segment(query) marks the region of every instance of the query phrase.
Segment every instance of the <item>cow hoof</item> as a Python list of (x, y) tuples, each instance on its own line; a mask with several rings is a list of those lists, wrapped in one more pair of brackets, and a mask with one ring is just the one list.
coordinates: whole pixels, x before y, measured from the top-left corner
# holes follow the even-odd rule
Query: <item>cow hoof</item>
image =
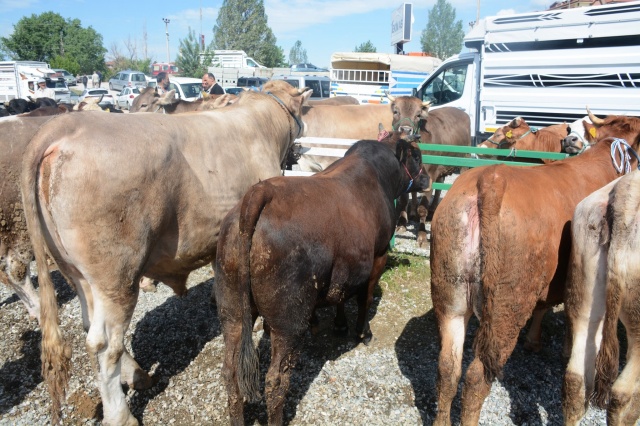
[(369, 335), (361, 336), (361, 340), (364, 345), (367, 346), (368, 346), (375, 341), (375, 339), (371, 333), (367, 334)]
[(397, 234), (401, 234), (406, 233), (406, 226), (405, 226), (402, 225), (397, 227), (395, 233)]
[(417, 240), (417, 244), (419, 248), (426, 248), (427, 238), (427, 233), (425, 232), (420, 231), (418, 234)]

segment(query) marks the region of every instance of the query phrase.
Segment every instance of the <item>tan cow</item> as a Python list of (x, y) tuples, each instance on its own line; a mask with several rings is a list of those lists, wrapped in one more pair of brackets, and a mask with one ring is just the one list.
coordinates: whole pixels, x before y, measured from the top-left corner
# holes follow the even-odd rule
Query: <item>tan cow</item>
[[(636, 170), (596, 191), (582, 201), (577, 207), (573, 217), (572, 228), (573, 243), (565, 303), (565, 309), (572, 337), (571, 356), (566, 371), (563, 386), (563, 411), (566, 425), (579, 425), (590, 401), (603, 408), (607, 408), (607, 424), (635, 425), (640, 416), (640, 388), (638, 384), (640, 373), (640, 354), (638, 350), (640, 342), (640, 311), (638, 304), (640, 297), (640, 271), (638, 259), (640, 240), (638, 213), (640, 209), (640, 171)], [(617, 335), (618, 319), (625, 325), (627, 340), (626, 366), (618, 377), (619, 347)]]
[(53, 424), (58, 421), (69, 373), (70, 351), (58, 326), (56, 296), (44, 261), (46, 252), (51, 254), (64, 276), (76, 287), (81, 304), (89, 358), (95, 362), (98, 385), (102, 399), (105, 425), (133, 425), (138, 423), (129, 410), (120, 383), (125, 382), (137, 388), (151, 385), (151, 380), (126, 351), (123, 339), (136, 304), (139, 281), (142, 275), (162, 281), (180, 295), (186, 293), (187, 274), (215, 259), (219, 225), (223, 218), (251, 185), (281, 173), (281, 165), (294, 141), (304, 131), (300, 116), (301, 105), (311, 94), (311, 89), (295, 89), (283, 80), (266, 83), (263, 89), (271, 93), (246, 92), (230, 107), (218, 110), (177, 115), (131, 114), (115, 117), (110, 114), (96, 114), (90, 122), (78, 114), (61, 115), (45, 124), (32, 141), (24, 156), (21, 184), (27, 222), (37, 261), (41, 300), (42, 344), (42, 371), (52, 397)]
[(129, 111), (130, 113), (145, 112), (165, 113), (168, 114), (215, 109), (223, 107), (231, 103), (237, 98), (235, 95), (228, 94), (220, 95), (212, 95), (205, 99), (200, 99), (193, 101), (188, 101), (175, 98), (175, 89), (161, 95), (157, 93), (157, 88), (148, 87), (141, 90), (139, 95), (135, 98)]
[[(534, 311), (543, 313), (548, 307), (562, 302), (571, 246), (570, 223), (576, 206), (585, 196), (622, 175), (613, 165), (611, 156), (612, 136), (624, 138), (637, 150), (640, 139), (640, 119), (613, 115), (597, 126), (597, 143), (581, 155), (537, 167), (514, 167), (503, 165), (475, 168), (460, 175), (436, 211), (432, 223), (431, 260), (431, 293), (440, 336), (441, 348), (438, 361), (437, 396), (438, 411), (435, 425), (450, 425), (450, 411), (462, 372), (463, 345), (467, 323), (472, 314), (478, 317), (480, 323), (474, 344), (475, 356), (467, 371), (462, 394), (461, 423), (467, 425), (477, 424), (482, 406), (494, 379), (498, 376), (514, 348), (520, 331)], [(538, 332), (532, 329), (529, 336)]]
[[(420, 142), (426, 144), (436, 144), (466, 146), (471, 145), (470, 126), (470, 118), (465, 112), (457, 108), (445, 107), (429, 110), (429, 104), (415, 97), (407, 96), (396, 97), (390, 97), (393, 116), (393, 129), (404, 130), (420, 134)], [(402, 232), (408, 221), (408, 216), (419, 216), (418, 244), (421, 248), (427, 243), (426, 224), (428, 216), (433, 214), (438, 204), (440, 197), (441, 190), (434, 191), (431, 187), (422, 195), (419, 205), (416, 192), (412, 193), (412, 201), (409, 215), (406, 211), (408, 203), (408, 194), (404, 194), (398, 201), (397, 206), (400, 216), (398, 223), (398, 231)], [(454, 172), (455, 167), (423, 163), (423, 171), (429, 175), (431, 183), (438, 182), (443, 183), (445, 178)]]

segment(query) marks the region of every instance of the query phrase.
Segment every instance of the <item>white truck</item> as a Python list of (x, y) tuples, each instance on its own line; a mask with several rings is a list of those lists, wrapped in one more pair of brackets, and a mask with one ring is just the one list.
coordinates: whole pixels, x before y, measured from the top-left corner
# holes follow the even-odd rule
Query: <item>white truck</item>
[(331, 96), (339, 96), (346, 95), (355, 97), (362, 103), (389, 103), (385, 92), (389, 91), (393, 96), (411, 96), (413, 90), (421, 85), (431, 73), (443, 61), (434, 57), (413, 54), (405, 55), (382, 53), (358, 52), (339, 52), (332, 54), (330, 74), (331, 80)]
[(254, 77), (265, 79), (269, 79), (275, 75), (305, 75), (312, 74), (318, 76), (328, 76), (329, 72), (315, 72), (311, 73), (302, 71), (292, 71), (291, 68), (268, 68), (260, 64), (254, 59), (250, 57), (243, 50), (215, 50), (211, 65), (208, 67), (208, 71), (214, 74), (218, 83), (224, 88), (237, 87), (243, 86), (242, 82), (239, 84), (238, 80), (243, 77), (249, 78)]
[(55, 101), (70, 102), (70, 92), (61, 74), (50, 68), (49, 64), (44, 62), (30, 61), (0, 61), (0, 102), (6, 102), (16, 98), (28, 99), (29, 96), (33, 96), (37, 87), (37, 80), (41, 78), (45, 79), (48, 87), (53, 89), (55, 93)]
[(640, 116), (640, 1), (626, 3), (491, 17), (484, 19), (465, 36), (464, 45), (473, 51), (449, 58), (416, 90), (416, 96), (432, 103), (432, 108), (446, 106), (457, 107), (468, 113), (471, 119), (471, 133), (474, 145), (487, 138), (499, 127), (518, 116), (523, 117), (529, 125), (539, 127), (575, 121), (586, 116), (586, 105), (596, 114), (602, 116), (610, 114)]

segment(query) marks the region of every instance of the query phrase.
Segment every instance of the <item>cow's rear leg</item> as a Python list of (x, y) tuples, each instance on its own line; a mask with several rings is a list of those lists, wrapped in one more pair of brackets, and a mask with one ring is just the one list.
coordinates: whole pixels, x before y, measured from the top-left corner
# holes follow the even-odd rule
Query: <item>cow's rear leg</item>
[(291, 374), (299, 357), (304, 338), (304, 333), (307, 329), (288, 329), (284, 331), (273, 329), (271, 339), (271, 363), (266, 376), (265, 383), (265, 396), (267, 408), (269, 425), (283, 425), (283, 411), (285, 399), (289, 390)]
[(459, 313), (450, 312), (443, 315), (436, 314), (439, 330), (441, 346), (438, 362), (438, 371), (436, 384), (437, 400), (437, 414), (433, 425), (442, 426), (451, 424), (450, 416), (451, 406), (457, 392), (457, 388), (462, 374), (462, 367), (463, 349), (467, 323), (472, 313), (470, 310), (464, 313)]
[(334, 321), (333, 334), (337, 336), (344, 337), (348, 335), (348, 323), (345, 311), (345, 302), (341, 302), (336, 305), (336, 315)]
[(362, 341), (365, 345), (369, 345), (373, 336), (370, 329), (369, 318), (369, 310), (373, 300), (373, 292), (386, 265), (387, 255), (384, 255), (374, 259), (372, 267), (372, 271), (367, 286), (362, 288), (357, 294), (358, 310), (358, 316), (356, 324), (356, 334), (358, 339)]
[[(621, 315), (624, 324), (627, 331), (627, 336), (628, 348), (626, 356), (626, 365), (619, 376), (614, 383), (611, 390), (611, 396), (607, 411), (607, 425), (635, 425), (640, 415), (640, 329), (637, 328), (640, 324), (640, 314), (637, 309), (637, 299), (630, 303), (636, 306), (631, 308), (633, 311), (630, 316), (628, 310)], [(630, 322), (629, 317), (635, 317)]]
[(30, 317), (35, 319), (40, 323), (40, 301), (37, 293), (30, 278), (29, 265), (32, 256), (31, 252), (18, 253), (13, 250), (8, 250), (4, 254), (4, 244), (0, 252), (0, 281), (9, 283), (13, 290), (18, 296), (28, 312)]
[[(481, 324), (486, 319), (483, 318), (475, 339), (476, 351), (475, 357), (467, 371), (462, 396), (461, 425), (478, 425), (483, 404), (491, 389), (493, 378), (501, 372), (507, 360), (511, 354), (517, 342), (519, 332), (526, 323), (526, 319), (512, 317), (510, 321), (500, 322), (500, 330), (495, 330), (495, 324)], [(503, 318), (504, 310), (499, 307), (493, 311), (493, 318)], [(489, 330), (483, 333), (483, 327)], [(484, 371), (489, 367), (493, 371)], [(532, 306), (529, 312), (534, 311)], [(485, 338), (484, 342), (479, 339)], [(491, 321), (490, 317), (487, 321)]]
[(525, 339), (524, 348), (527, 350), (534, 352), (539, 352), (542, 347), (542, 323), (544, 316), (548, 310), (548, 308), (540, 308), (534, 310), (531, 321), (529, 329)]
[(124, 344), (124, 335), (131, 319), (137, 298), (137, 285), (118, 291), (111, 291), (107, 294), (102, 294), (101, 290), (93, 286), (93, 314), (86, 341), (89, 356), (97, 369), (98, 383), (102, 401), (104, 414), (103, 425), (137, 425), (138, 421), (132, 415), (127, 405), (121, 385), (122, 357), (125, 351)]

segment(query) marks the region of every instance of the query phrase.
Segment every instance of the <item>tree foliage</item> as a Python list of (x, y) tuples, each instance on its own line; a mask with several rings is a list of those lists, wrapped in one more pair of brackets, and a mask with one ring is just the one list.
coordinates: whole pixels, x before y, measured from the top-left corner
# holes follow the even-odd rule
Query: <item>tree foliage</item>
[(276, 45), (276, 38), (268, 25), (263, 0), (224, 0), (219, 12), (216, 24), (213, 29), (215, 49), (223, 49), (242, 50), (262, 64), (268, 67), (279, 67), (285, 64), (284, 50)]
[(201, 78), (207, 71), (207, 67), (203, 64), (211, 64), (212, 54), (211, 49), (202, 50), (200, 42), (197, 37), (195, 31), (189, 28), (188, 36), (184, 39), (180, 39), (180, 46), (178, 55), (175, 63), (179, 68), (182, 75), (188, 77)]
[(376, 47), (374, 46), (370, 40), (367, 40), (369, 41), (363, 43), (358, 46), (356, 46), (354, 52), (365, 52), (376, 53), (377, 51)]
[(302, 48), (302, 43), (299, 39), (291, 49), (289, 55), (289, 62), (293, 65), (303, 63), (308, 63), (307, 53), (306, 49)]
[(437, 2), (428, 14), (428, 21), (426, 26), (421, 35), (421, 45), (424, 52), (429, 53), (443, 60), (455, 54), (460, 53), (464, 36), (462, 20), (455, 21), (456, 15), (455, 8), (445, 0), (437, 0)]
[[(27, 60), (61, 63), (70, 63), (69, 67), (74, 67), (73, 60), (77, 65), (76, 72), (88, 73), (94, 70), (105, 70), (104, 57), (106, 50), (103, 46), (103, 38), (91, 27), (83, 28), (79, 19), (65, 19), (59, 14), (52, 12), (46, 12), (39, 15), (34, 14), (29, 17), (24, 17), (15, 24), (13, 33), (7, 37), (0, 37), (1, 49), (7, 57), (13, 60)], [(71, 69), (67, 71), (74, 73)]]

